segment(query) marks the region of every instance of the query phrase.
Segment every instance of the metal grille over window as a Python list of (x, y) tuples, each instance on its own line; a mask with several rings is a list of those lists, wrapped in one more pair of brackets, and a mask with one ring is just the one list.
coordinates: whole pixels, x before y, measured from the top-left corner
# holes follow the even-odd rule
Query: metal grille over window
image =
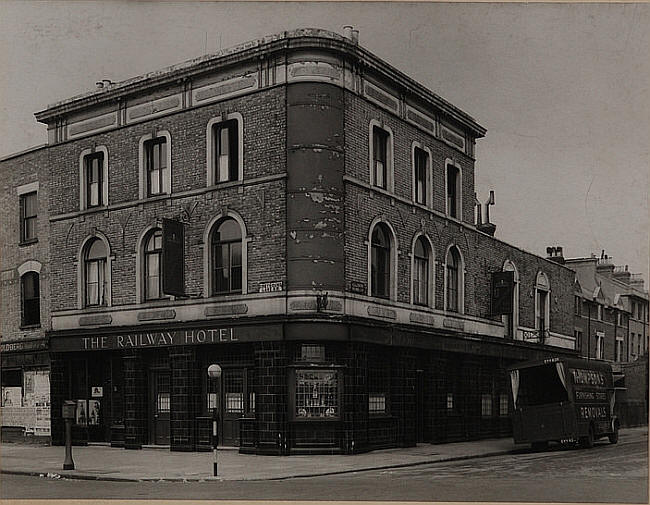
[(454, 409), (454, 403), (453, 394), (451, 393), (447, 393), (446, 402), (446, 407), (448, 411), (450, 411)]
[(488, 417), (492, 416), (492, 395), (488, 393), (489, 394), (481, 394), (481, 413), (483, 417)]
[(380, 413), (386, 413), (386, 399), (385, 394), (369, 394), (369, 413), (373, 413), (377, 414)]
[(231, 370), (224, 374), (225, 410), (229, 413), (235, 413), (240, 414), (244, 413), (244, 371), (240, 369), (238, 370)]
[(170, 393), (158, 393), (157, 402), (157, 412), (170, 412)]
[(337, 372), (333, 370), (296, 370), (295, 399), (295, 415), (299, 418), (333, 418), (338, 417), (339, 413), (338, 398), (338, 381)]
[(502, 393), (501, 395), (500, 393), (499, 412), (500, 416), (507, 416), (508, 414), (508, 395)]

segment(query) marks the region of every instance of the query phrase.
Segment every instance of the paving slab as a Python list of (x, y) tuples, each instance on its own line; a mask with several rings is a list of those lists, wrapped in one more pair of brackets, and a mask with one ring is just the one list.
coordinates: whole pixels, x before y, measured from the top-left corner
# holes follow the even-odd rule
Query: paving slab
[[(48, 476), (52, 478), (69, 478), (107, 480), (142, 481), (170, 480), (177, 481), (228, 480), (272, 480), (353, 472), (374, 469), (393, 468), (456, 460), (507, 454), (517, 449), (511, 438), (440, 444), (420, 444), (414, 447), (379, 450), (364, 454), (350, 455), (315, 455), (269, 456), (239, 454), (237, 450), (219, 450), (219, 477), (212, 477), (212, 452), (172, 452), (168, 450), (148, 448), (140, 450), (130, 450), (92, 445), (72, 448), (75, 470), (62, 470), (65, 450), (62, 446), (42, 446), (14, 443), (3, 443), (0, 447), (0, 468), (2, 473), (11, 473)], [(631, 429), (647, 431), (647, 427)]]

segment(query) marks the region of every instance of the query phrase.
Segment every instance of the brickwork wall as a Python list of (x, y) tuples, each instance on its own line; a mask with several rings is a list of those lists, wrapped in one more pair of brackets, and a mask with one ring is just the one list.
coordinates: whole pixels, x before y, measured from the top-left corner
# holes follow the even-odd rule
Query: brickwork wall
[(374, 119), (387, 126), (392, 130), (394, 143), (394, 163), (395, 195), (412, 200), (412, 145), (415, 141), (430, 149), (432, 154), (433, 182), (433, 208), (438, 211), (444, 213), (446, 208), (445, 161), (448, 158), (457, 162), (462, 171), (462, 199), (463, 207), (462, 220), (469, 223), (474, 223), (474, 160), (461, 152), (364, 99), (346, 91), (345, 98), (345, 135), (346, 157), (346, 174), (370, 184), (369, 157), (369, 149), (370, 121)]
[[(49, 307), (47, 301), (50, 297), (49, 284), (49, 267), (48, 250), (49, 246), (48, 197), (49, 192), (47, 171), (48, 151), (44, 149), (38, 149), (0, 162), (0, 176), (2, 180), (0, 188), (0, 263), (0, 332), (3, 342), (27, 339), (43, 338), (45, 333), (49, 328)], [(17, 268), (29, 259), (40, 262), (42, 266), (39, 278), (41, 303), (40, 308), (41, 328), (29, 328), (21, 329), (21, 284)], [(37, 234), (38, 242), (27, 245), (20, 245), (20, 198), (17, 192), (17, 187), (34, 182), (39, 182), (37, 197), (38, 204), (37, 217)]]
[(238, 112), (242, 114), (244, 126), (244, 180), (284, 173), (286, 156), (285, 141), (284, 90), (275, 89), (178, 114), (50, 148), (53, 185), (50, 203), (53, 214), (78, 210), (79, 192), (78, 162), (80, 151), (94, 145), (106, 145), (109, 152), (109, 203), (133, 202), (133, 206), (57, 221), (52, 224), (52, 255), (58, 266), (54, 281), (60, 287), (58, 295), (52, 302), (52, 310), (77, 308), (77, 259), (82, 241), (97, 230), (107, 236), (114, 259), (112, 269), (112, 305), (136, 303), (136, 244), (143, 231), (164, 217), (177, 218), (186, 211), (193, 211), (185, 230), (185, 285), (187, 294), (201, 295), (203, 291), (203, 237), (208, 221), (226, 209), (238, 212), (244, 220), (250, 240), (248, 247), (248, 290), (257, 292), (259, 282), (280, 280), (286, 282), (286, 258), (285, 221), (277, 218), (285, 214), (285, 181), (281, 179), (248, 186), (223, 187), (208, 193), (176, 199), (169, 198), (138, 204), (138, 139), (153, 129), (170, 131), (172, 140), (172, 192), (204, 188), (206, 183), (205, 141), (207, 121), (223, 112)]

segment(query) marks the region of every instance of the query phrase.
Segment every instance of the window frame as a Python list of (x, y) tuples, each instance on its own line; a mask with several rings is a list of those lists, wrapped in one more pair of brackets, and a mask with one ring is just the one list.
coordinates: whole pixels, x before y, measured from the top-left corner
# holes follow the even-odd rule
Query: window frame
[[(87, 308), (93, 308), (109, 306), (110, 294), (109, 261), (110, 251), (107, 242), (98, 236), (94, 236), (85, 241), (82, 254), (82, 307)], [(89, 270), (93, 265), (97, 265), (97, 303), (90, 302), (89, 283)], [(97, 258), (89, 259), (88, 257), (93, 246), (96, 241), (100, 241), (103, 245), (105, 253), (104, 258)], [(103, 277), (99, 276), (101, 271), (103, 271)], [(100, 283), (102, 295), (100, 296)]]
[[(19, 213), (20, 223), (20, 245), (29, 244), (38, 242), (38, 189), (20, 194), (19, 199), (20, 215)], [(34, 214), (27, 215), (27, 201), (32, 198), (34, 199)], [(31, 223), (33, 219), (33, 236), (27, 236), (28, 221)]]
[[(412, 180), (412, 199), (416, 204), (431, 208), (433, 207), (433, 188), (432, 157), (432, 153), (430, 149), (418, 142), (413, 142), (411, 148)], [(421, 167), (423, 171), (424, 178), (422, 182), (423, 186), (423, 201), (419, 201), (418, 186), (420, 178), (418, 172)], [(425, 162), (423, 168), (418, 165), (418, 152), (425, 156)]]
[[(543, 342), (547, 333), (550, 334), (550, 313), (551, 287), (548, 277), (543, 271), (538, 271), (534, 288), (535, 292), (535, 330), (537, 331), (540, 342)], [(540, 299), (545, 301), (543, 308), (544, 310), (544, 314), (540, 314)], [(543, 321), (543, 329), (540, 325), (540, 321)], [(542, 299), (540, 295), (542, 293), (545, 295)], [(544, 335), (542, 335), (542, 330), (544, 330)]]
[[(419, 232), (414, 237), (411, 250), (411, 304), (421, 307), (426, 307), (433, 308), (435, 305), (435, 254), (431, 240), (426, 233)], [(426, 273), (427, 277), (425, 291), (426, 300), (420, 300), (418, 295), (422, 290), (416, 289), (420, 285), (418, 273), (422, 270), (418, 268), (418, 260), (426, 259)], [(418, 243), (423, 243), (425, 257), (420, 257), (416, 256), (416, 248)]]
[[(290, 419), (295, 422), (319, 422), (340, 421), (342, 417), (341, 407), (342, 409), (343, 375), (339, 367), (325, 366), (301, 366), (292, 367), (290, 373), (290, 381), (289, 394), (290, 392), (289, 405), (291, 410)], [(327, 373), (333, 373), (336, 378), (336, 415), (330, 416), (315, 417), (301, 416), (296, 413), (299, 406), (297, 395), (298, 394), (297, 387), (298, 374), (302, 372), (316, 373), (320, 372)]]
[[(148, 134), (141, 137), (139, 141), (139, 195), (140, 199), (156, 198), (166, 195), (171, 195), (173, 191), (172, 162), (172, 141), (170, 133), (165, 130)], [(150, 184), (148, 158), (149, 160), (148, 146), (161, 143), (157, 142), (164, 137), (166, 146), (165, 167), (166, 173), (159, 175), (159, 181), (166, 185), (166, 191), (160, 191), (154, 194), (150, 193)]]
[[(463, 221), (463, 212), (462, 175), (462, 169), (459, 163), (454, 160), (447, 158), (445, 161), (445, 174), (444, 172), (445, 182), (444, 194), (445, 196), (445, 213), (448, 218), (454, 219), (459, 221)], [(450, 207), (449, 182), (449, 171), (452, 167), (456, 172), (456, 179), (454, 187), (454, 208), (455, 212), (452, 214)]]
[[(210, 119), (207, 124), (206, 131), (206, 187), (224, 184), (243, 181), (244, 145), (243, 138), (244, 134), (243, 127), (243, 116), (239, 113), (235, 112)], [(215, 128), (220, 125), (231, 121), (236, 123), (237, 141), (236, 139), (237, 153), (236, 157), (237, 163), (237, 174), (235, 178), (230, 178), (226, 181), (219, 181), (217, 175), (217, 164), (218, 160), (217, 155), (218, 142), (215, 141)]]
[[(21, 304), (21, 328), (32, 328), (41, 326), (40, 305), (40, 273), (34, 270), (30, 270), (20, 274)], [(28, 299), (25, 294), (26, 290), (26, 282), (28, 278), (35, 278), (33, 288), (35, 295)], [(36, 318), (35, 320), (27, 320), (26, 318), (28, 302), (36, 307), (31, 307), (31, 312), (33, 312)]]
[[(85, 149), (80, 153), (79, 160), (79, 206), (80, 210), (87, 210), (101, 208), (105, 207), (109, 205), (109, 195), (108, 188), (109, 172), (108, 167), (109, 161), (108, 154), (108, 150), (106, 146), (95, 146), (97, 147)], [(98, 156), (102, 156), (102, 163), (99, 172), (100, 183), (98, 189), (98, 195), (100, 203), (97, 205), (90, 205), (88, 172), (87, 158), (97, 158)]]
[[(241, 294), (242, 290), (243, 275), (242, 254), (243, 244), (241, 228), (235, 219), (229, 216), (225, 216), (214, 224), (211, 234), (210, 246), (211, 263), (212, 267), (210, 292), (211, 296), (219, 296), (237, 294)], [(221, 268), (228, 271), (229, 290), (217, 290), (217, 271), (219, 267), (216, 266), (216, 259), (218, 255), (218, 249), (226, 245), (228, 252), (228, 265)], [(234, 239), (224, 240), (214, 240), (221, 226), (228, 221), (232, 221), (239, 231), (239, 237)], [(240, 285), (238, 289), (232, 289), (233, 271), (235, 268), (239, 268), (239, 281)], [(233, 246), (239, 245), (239, 249), (240, 264), (233, 267)]]
[[(371, 187), (394, 193), (394, 140), (393, 133), (390, 127), (377, 120), (374, 119), (369, 122), (369, 179)], [(377, 158), (376, 153), (375, 132), (381, 132), (385, 140), (385, 161), (384, 165), (385, 175), (385, 184), (381, 185), (377, 183), (376, 176), (377, 169), (376, 164)]]
[[(142, 287), (143, 302), (149, 302), (168, 298), (163, 291), (163, 272), (162, 257), (163, 253), (162, 234), (162, 227), (155, 227), (147, 231), (143, 240), (142, 251), (143, 271)], [(149, 257), (153, 257), (154, 255), (158, 256), (158, 286), (159, 296), (153, 297), (149, 296), (149, 278), (153, 276), (149, 273)], [(157, 235), (160, 239), (160, 247), (157, 249), (155, 242)], [(153, 239), (153, 249), (149, 251), (148, 246)]]
[[(502, 315), (501, 319), (504, 325), (504, 337), (516, 340), (519, 332), (519, 323), (520, 283), (519, 273), (515, 263), (512, 260), (506, 259), (502, 267), (502, 271), (512, 271), (514, 274), (514, 281), (513, 298), (512, 305), (513, 307), (512, 320), (509, 315)], [(510, 328), (512, 331), (512, 335), (507, 335)]]
[[(449, 313), (464, 314), (464, 268), (465, 262), (460, 248), (455, 244), (451, 244), (447, 249), (445, 256), (444, 271), (444, 310)], [(457, 253), (458, 264), (456, 270), (457, 289), (456, 294), (456, 300), (457, 304), (456, 308), (450, 306), (450, 276), (449, 260), (453, 250)]]
[[(204, 230), (203, 241), (203, 297), (208, 298), (218, 296), (220, 297), (232, 295), (244, 295), (248, 293), (248, 246), (251, 240), (247, 232), (247, 228), (243, 219), (239, 213), (229, 209), (224, 212), (215, 215), (207, 224)], [(236, 292), (213, 294), (213, 273), (214, 269), (212, 253), (212, 240), (213, 234), (216, 230), (219, 223), (227, 218), (231, 218), (239, 225), (241, 240), (241, 290)]]

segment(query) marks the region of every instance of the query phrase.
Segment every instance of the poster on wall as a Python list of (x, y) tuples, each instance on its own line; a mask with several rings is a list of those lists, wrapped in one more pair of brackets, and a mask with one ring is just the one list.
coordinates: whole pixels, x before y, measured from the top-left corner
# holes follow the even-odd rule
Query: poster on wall
[(88, 400), (88, 425), (98, 425), (100, 417), (100, 400)]
[(75, 424), (82, 426), (87, 426), (87, 401), (85, 400), (77, 399), (76, 417)]
[(35, 407), (49, 407), (50, 403), (50, 392), (49, 373), (46, 371), (26, 371), (24, 375), (25, 381), (25, 385), (24, 406)]
[(22, 407), (22, 388), (19, 386), (9, 386), (2, 388), (2, 400), (1, 407)]

